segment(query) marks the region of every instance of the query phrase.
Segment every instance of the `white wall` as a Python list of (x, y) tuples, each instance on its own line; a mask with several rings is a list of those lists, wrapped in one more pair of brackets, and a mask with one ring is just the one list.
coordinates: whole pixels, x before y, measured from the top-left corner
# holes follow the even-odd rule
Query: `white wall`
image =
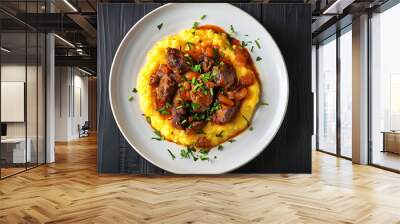
[(78, 125), (83, 125), (88, 119), (88, 77), (75, 68), (69, 67), (56, 67), (55, 96), (55, 141), (67, 141), (79, 138)]

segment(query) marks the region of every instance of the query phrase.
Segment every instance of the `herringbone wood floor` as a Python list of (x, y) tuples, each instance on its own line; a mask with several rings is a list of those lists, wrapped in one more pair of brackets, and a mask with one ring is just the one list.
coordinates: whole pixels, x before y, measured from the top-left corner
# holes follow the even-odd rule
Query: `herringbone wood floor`
[(351, 165), (351, 162), (318, 152), (313, 152), (313, 175), (238, 175), (191, 177), (143, 177), (124, 175), (109, 175), (99, 176), (96, 172), (96, 140), (92, 137), (84, 140), (56, 145), (57, 163), (40, 167), (7, 179), (0, 181), (0, 223), (173, 223), (382, 223), (400, 223), (400, 175), (368, 166)]

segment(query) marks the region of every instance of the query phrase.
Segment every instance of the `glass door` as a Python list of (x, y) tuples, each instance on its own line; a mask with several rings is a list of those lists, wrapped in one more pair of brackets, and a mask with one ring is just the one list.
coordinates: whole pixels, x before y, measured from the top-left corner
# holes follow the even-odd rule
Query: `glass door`
[(400, 43), (400, 33), (398, 27), (398, 23), (400, 20), (400, 3), (381, 13), (374, 14), (371, 19), (371, 58), (370, 105), (370, 138), (371, 142), (370, 157), (371, 163), (375, 165), (395, 170), (400, 171), (400, 65), (399, 61)]
[(339, 90), (340, 98), (340, 155), (348, 158), (352, 158), (352, 37), (351, 26), (349, 26), (341, 31), (340, 42), (340, 59), (340, 92)]
[(336, 134), (337, 130), (336, 115), (336, 97), (337, 89), (336, 84), (337, 80), (336, 63), (336, 36), (333, 36), (319, 46), (317, 50), (317, 64), (318, 70), (317, 85), (318, 93), (317, 102), (318, 106), (317, 111), (318, 115), (317, 138), (317, 149), (331, 153), (336, 154), (337, 146), (337, 139)]

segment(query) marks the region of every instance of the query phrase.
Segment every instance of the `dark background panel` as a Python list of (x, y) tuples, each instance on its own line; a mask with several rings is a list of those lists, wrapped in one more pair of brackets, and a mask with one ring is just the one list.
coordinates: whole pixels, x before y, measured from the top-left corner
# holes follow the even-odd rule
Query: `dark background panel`
[[(271, 144), (256, 159), (234, 172), (241, 173), (311, 173), (311, 143), (313, 110), (312, 105), (313, 101), (311, 93), (311, 10), (309, 5), (303, 4), (276, 4), (240, 3), (235, 5), (245, 10), (264, 25), (276, 41), (285, 59), (289, 77), (290, 95), (286, 116), (280, 129)], [(98, 100), (99, 104), (98, 151), (98, 171), (103, 173), (116, 172), (124, 172), (140, 174), (157, 174), (164, 173), (164, 171), (141, 158), (129, 145), (120, 133), (112, 116), (108, 98), (108, 78), (113, 57), (118, 46), (125, 34), (141, 17), (161, 5), (154, 3), (149, 4), (101, 4), (98, 8)]]
[(281, 127), (274, 139), (264, 152), (251, 162), (238, 170), (237, 172), (269, 172), (300, 173), (304, 172), (311, 173), (311, 141), (313, 118), (313, 114), (311, 86), (311, 10), (309, 5), (297, 4), (263, 4), (261, 10), (261, 20), (259, 20), (267, 29), (274, 39), (279, 47), (283, 55), (285, 60), (289, 78), (289, 100), (286, 115)]

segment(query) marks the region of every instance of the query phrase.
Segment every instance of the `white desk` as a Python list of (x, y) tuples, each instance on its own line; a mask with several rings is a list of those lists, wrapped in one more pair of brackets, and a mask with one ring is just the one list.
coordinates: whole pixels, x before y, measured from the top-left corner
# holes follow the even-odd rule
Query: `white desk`
[(20, 163), (31, 162), (31, 147), (32, 143), (30, 138), (27, 138), (27, 142), (26, 153), (25, 152), (25, 138), (7, 138), (3, 139), (2, 137), (1, 142), (1, 144), (7, 147), (14, 147), (12, 148), (13, 154), (12, 152), (13, 157), (12, 162), (15, 163)]

